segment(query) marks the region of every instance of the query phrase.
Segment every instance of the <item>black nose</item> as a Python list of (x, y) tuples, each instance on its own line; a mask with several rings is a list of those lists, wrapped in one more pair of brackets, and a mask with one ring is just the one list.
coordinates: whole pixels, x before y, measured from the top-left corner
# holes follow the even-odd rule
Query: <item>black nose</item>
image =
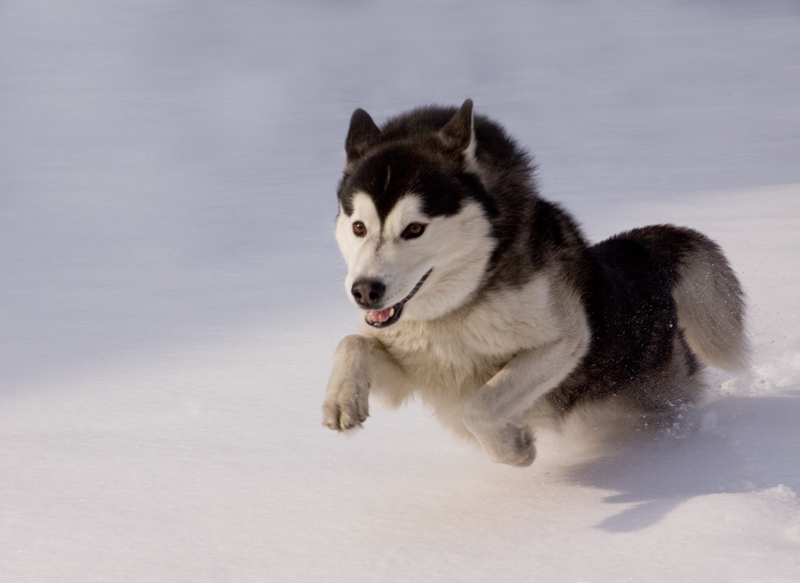
[(351, 291), (357, 303), (362, 306), (369, 307), (378, 304), (384, 296), (386, 286), (379, 281), (371, 280), (359, 280), (353, 284)]

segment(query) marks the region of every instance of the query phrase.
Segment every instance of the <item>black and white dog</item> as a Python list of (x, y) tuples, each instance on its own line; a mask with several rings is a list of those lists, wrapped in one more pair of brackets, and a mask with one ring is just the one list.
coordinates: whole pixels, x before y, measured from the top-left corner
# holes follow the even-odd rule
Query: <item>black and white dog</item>
[(338, 190), (339, 210), (335, 235), (348, 267), (346, 288), (352, 302), (362, 310), (360, 335), (347, 336), (338, 346), (324, 406), (324, 424), (339, 431), (358, 427), (367, 419), (370, 394), (394, 406), (417, 394), (454, 433), (477, 441), (493, 460), (521, 467), (533, 463), (535, 426), (596, 404), (624, 410), (628, 417), (645, 420), (666, 419), (675, 408), (695, 401), (702, 391), (701, 360), (726, 369), (739, 369), (746, 365), (748, 349), (744, 328), (744, 297), (740, 284), (717, 245), (697, 231), (666, 224), (628, 231), (590, 247), (573, 219), (559, 207), (538, 197), (531, 161), (499, 125), (482, 116), (475, 116), (470, 99), (459, 108), (423, 107), (393, 118), (379, 128), (363, 109), (354, 111), (346, 141), (347, 164)]

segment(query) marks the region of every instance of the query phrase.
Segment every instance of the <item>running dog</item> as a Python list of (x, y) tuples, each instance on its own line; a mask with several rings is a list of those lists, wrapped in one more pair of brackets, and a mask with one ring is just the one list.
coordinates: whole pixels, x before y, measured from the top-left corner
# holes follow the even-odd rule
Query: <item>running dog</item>
[(474, 113), (469, 99), (460, 108), (422, 107), (394, 118), (379, 127), (363, 109), (353, 112), (345, 145), (347, 161), (338, 190), (339, 212), (334, 233), (349, 270), (344, 284), (351, 301), (361, 310), (360, 334), (345, 337), (337, 347), (323, 411), (325, 425), (340, 432), (358, 427), (367, 419), (371, 394), (394, 406), (417, 394), (455, 434), (477, 442), (492, 460), (527, 467), (535, 459), (535, 427), (548, 420), (557, 420), (589, 406), (617, 407), (646, 422), (664, 418), (701, 396), (703, 362), (734, 371), (746, 366), (748, 349), (744, 328), (745, 299), (740, 284), (717, 244), (696, 230), (668, 225), (642, 227), (590, 246), (569, 213), (538, 196), (531, 159), (497, 123)]

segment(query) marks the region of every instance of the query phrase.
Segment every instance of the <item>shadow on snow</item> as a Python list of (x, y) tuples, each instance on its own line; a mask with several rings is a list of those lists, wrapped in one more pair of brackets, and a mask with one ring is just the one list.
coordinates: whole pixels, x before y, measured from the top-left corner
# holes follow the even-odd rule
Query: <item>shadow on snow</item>
[(700, 412), (703, 418), (699, 430), (680, 438), (664, 434), (640, 434), (634, 439), (616, 443), (601, 456), (569, 468), (566, 475), (569, 480), (582, 486), (618, 491), (604, 500), (610, 504), (636, 504), (602, 521), (596, 527), (611, 532), (628, 532), (640, 530), (657, 523), (676, 507), (694, 497), (708, 494), (749, 492), (781, 485), (800, 491), (800, 391), (794, 390), (783, 396), (757, 397), (724, 397), (705, 406)]

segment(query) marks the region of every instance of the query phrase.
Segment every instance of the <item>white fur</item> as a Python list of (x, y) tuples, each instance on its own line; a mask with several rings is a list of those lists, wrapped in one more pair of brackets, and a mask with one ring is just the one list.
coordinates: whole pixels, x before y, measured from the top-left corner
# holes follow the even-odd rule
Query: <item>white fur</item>
[[(479, 285), (494, 245), (490, 235), (490, 227), (479, 204), (473, 202), (465, 203), (459, 214), (449, 217), (427, 217), (423, 212), (420, 198), (411, 193), (400, 199), (382, 224), (371, 197), (363, 193), (357, 193), (353, 199), (353, 214), (348, 216), (341, 208), (336, 227), (336, 238), (348, 266), (348, 274), (345, 280), (347, 294), (355, 304), (350, 290), (354, 282), (361, 279), (373, 279), (381, 281), (386, 287), (383, 306), (390, 306), (404, 299), (426, 272), (432, 269), (431, 274), (415, 296), (404, 308), (402, 320), (431, 320), (442, 316), (464, 303)], [(420, 238), (405, 240), (399, 236), (409, 224), (415, 222), (428, 224), (424, 233)], [(362, 221), (368, 230), (366, 236), (358, 237), (353, 233), (352, 223)]]
[[(387, 284), (387, 306), (402, 299), (428, 269), (434, 269), (417, 294), (407, 303), (398, 323), (380, 330), (361, 322), (361, 336), (347, 336), (337, 349), (324, 410), (325, 424), (338, 430), (360, 425), (366, 391), (395, 406), (417, 393), (456, 434), (476, 440), (493, 460), (516, 465), (530, 465), (535, 455), (529, 425), (541, 403), (540, 398), (558, 385), (578, 364), (588, 348), (590, 334), (582, 304), (575, 294), (556, 285), (551, 273), (542, 273), (522, 287), (498, 291), (476, 302), (469, 301), (481, 283), (492, 248), (488, 222), (477, 204), (466, 204), (460, 213), (450, 217), (422, 218), (419, 198), (412, 194), (400, 200), (382, 226), (370, 198), (363, 193), (355, 196), (353, 215), (340, 214), (336, 235), (349, 266), (347, 286), (360, 277), (373, 277)], [(409, 222), (428, 222), (428, 228), (421, 238), (404, 241), (398, 236)], [(356, 219), (366, 223), (368, 235), (355, 242), (351, 225)]]

